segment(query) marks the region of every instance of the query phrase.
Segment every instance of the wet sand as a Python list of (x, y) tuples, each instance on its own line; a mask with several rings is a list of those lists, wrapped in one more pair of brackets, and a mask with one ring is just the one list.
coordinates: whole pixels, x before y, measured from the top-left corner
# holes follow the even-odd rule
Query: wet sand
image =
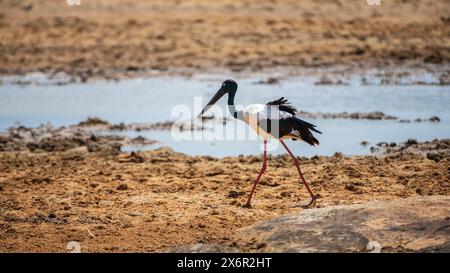
[[(239, 1), (228, 0), (214, 1), (121, 1), (115, 0), (85, 1), (79, 6), (68, 6), (65, 1), (44, 0), (37, 3), (30, 1), (8, 1), (3, 3), (0, 15), (0, 75), (15, 75), (32, 72), (43, 72), (53, 76), (65, 73), (74, 80), (85, 81), (92, 78), (114, 79), (142, 75), (181, 73), (187, 75), (208, 71), (229, 71), (233, 73), (283, 69), (288, 73), (307, 73), (322, 69), (334, 68), (336, 75), (359, 72), (363, 70), (375, 68), (383, 72), (389, 71), (389, 67), (399, 67), (400, 71), (386, 73), (389, 78), (398, 77), (421, 69), (436, 74), (440, 84), (449, 84), (450, 43), (448, 38), (450, 29), (450, 7), (446, 0), (432, 1), (386, 1), (380, 6), (369, 6), (364, 0), (345, 1), (341, 0), (327, 1)], [(329, 77), (317, 82), (320, 84), (334, 82), (335, 77)]]
[[(305, 188), (300, 184), (296, 170), (287, 155), (269, 157), (268, 169), (261, 181), (253, 201), (253, 209), (246, 209), (242, 207), (261, 164), (262, 156), (227, 157), (220, 159), (207, 156), (189, 156), (175, 152), (168, 148), (136, 153), (124, 153), (117, 149), (117, 139), (111, 138), (81, 140), (79, 127), (104, 125), (101, 121), (91, 120), (58, 132), (64, 132), (68, 145), (61, 145), (59, 134), (48, 130), (56, 136), (46, 138), (45, 144), (25, 145), (28, 149), (6, 150), (0, 153), (0, 252), (31, 252), (65, 252), (67, 243), (71, 241), (81, 242), (81, 251), (124, 252), (163, 251), (168, 248), (193, 243), (219, 243), (250, 251), (258, 247), (251, 241), (244, 241), (234, 238), (236, 229), (264, 220), (302, 210), (301, 206), (309, 201)], [(380, 152), (372, 156), (347, 156), (338, 153), (330, 157), (318, 156), (310, 158), (300, 158), (305, 175), (315, 193), (321, 196), (316, 206), (321, 207), (342, 204), (353, 204), (376, 200), (391, 200), (421, 195), (450, 195), (450, 139), (419, 143), (411, 139), (405, 143), (393, 145), (380, 145)], [(28, 129), (23, 132), (10, 130), (11, 136), (0, 138), (2, 144), (9, 143), (11, 137), (18, 138), (44, 130), (44, 128)], [(290, 142), (289, 145), (305, 145)]]

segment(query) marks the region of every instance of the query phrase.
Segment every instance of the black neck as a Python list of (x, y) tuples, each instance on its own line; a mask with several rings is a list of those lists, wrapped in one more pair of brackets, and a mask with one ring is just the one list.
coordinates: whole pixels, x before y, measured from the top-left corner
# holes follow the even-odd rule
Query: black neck
[(229, 92), (228, 95), (228, 108), (230, 113), (233, 117), (237, 119), (241, 119), (241, 115), (239, 111), (237, 111), (234, 104), (234, 100), (236, 92)]
[(236, 92), (229, 92), (228, 95), (228, 105), (234, 105), (234, 100)]

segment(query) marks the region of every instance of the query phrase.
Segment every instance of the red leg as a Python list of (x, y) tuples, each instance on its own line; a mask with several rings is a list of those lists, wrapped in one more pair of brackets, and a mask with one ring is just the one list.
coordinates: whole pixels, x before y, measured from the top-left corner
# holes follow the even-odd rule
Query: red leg
[(309, 193), (311, 197), (311, 201), (310, 202), (306, 207), (314, 206), (316, 203), (316, 199), (319, 198), (315, 195), (314, 195), (304, 177), (302, 172), (300, 168), (300, 164), (298, 159), (293, 154), (286, 145), (282, 139), (279, 140), (284, 147), (293, 159), (295, 165), (298, 171), (300, 177)]
[(250, 203), (255, 190), (258, 183), (262, 175), (266, 169), (266, 163), (267, 159), (266, 152), (266, 146), (267, 142), (268, 141), (264, 140), (264, 149), (263, 164), (259, 174), (253, 184), (253, 186), (248, 198), (247, 203), (243, 206), (246, 208), (251, 208), (251, 203)]

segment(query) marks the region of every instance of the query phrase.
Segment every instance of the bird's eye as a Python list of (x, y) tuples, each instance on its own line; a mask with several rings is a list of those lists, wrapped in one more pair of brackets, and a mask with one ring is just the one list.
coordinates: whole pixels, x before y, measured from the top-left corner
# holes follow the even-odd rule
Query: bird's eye
[(226, 84), (224, 83), (222, 85), (224, 88)]

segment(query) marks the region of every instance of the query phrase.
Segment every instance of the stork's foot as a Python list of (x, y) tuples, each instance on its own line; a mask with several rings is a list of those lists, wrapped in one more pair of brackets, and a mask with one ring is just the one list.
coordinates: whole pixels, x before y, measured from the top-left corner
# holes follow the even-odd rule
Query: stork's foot
[(301, 205), (301, 207), (305, 209), (308, 208), (314, 207), (316, 205), (316, 201), (319, 197), (317, 195), (313, 195), (311, 198), (311, 202), (310, 200), (309, 204), (305, 205)]
[(253, 208), (252, 207), (250, 203), (251, 202), (247, 202), (243, 207), (249, 209)]

